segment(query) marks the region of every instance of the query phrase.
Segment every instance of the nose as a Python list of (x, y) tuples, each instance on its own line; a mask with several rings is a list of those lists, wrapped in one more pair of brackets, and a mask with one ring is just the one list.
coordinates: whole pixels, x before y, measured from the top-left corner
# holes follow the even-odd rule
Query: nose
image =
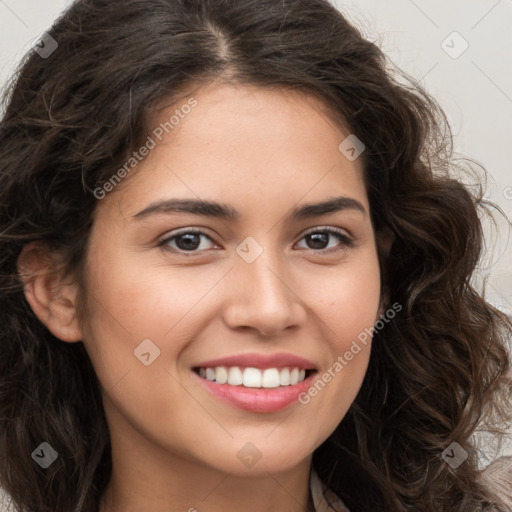
[(306, 316), (306, 308), (303, 300), (294, 288), (297, 288), (297, 283), (293, 281), (291, 272), (286, 270), (286, 262), (277, 263), (277, 258), (267, 258), (268, 251), (264, 251), (262, 255), (250, 264), (239, 257), (226, 285), (230, 288), (228, 299), (224, 309), (224, 321), (231, 329), (253, 329), (266, 336), (277, 335), (288, 329), (296, 328), (304, 323)]

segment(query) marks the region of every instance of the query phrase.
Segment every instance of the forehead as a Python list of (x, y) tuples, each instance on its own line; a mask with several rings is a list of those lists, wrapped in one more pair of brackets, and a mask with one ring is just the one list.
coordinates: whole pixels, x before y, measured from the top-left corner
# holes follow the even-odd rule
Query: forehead
[[(187, 94), (183, 94), (171, 103), (163, 99), (147, 117), (148, 127), (164, 128), (167, 135), (177, 143), (185, 142), (184, 139), (199, 138), (213, 144), (219, 142), (226, 147), (243, 144), (247, 150), (251, 145), (258, 154), (271, 154), (271, 150), (281, 146), (283, 152), (293, 145), (295, 152), (299, 151), (301, 142), (318, 144), (329, 133), (330, 137), (324, 143), (332, 143), (331, 136), (337, 141), (341, 135), (347, 136), (350, 132), (342, 123), (334, 108), (321, 99), (303, 91), (276, 86), (263, 88), (250, 85), (237, 85), (212, 83)], [(193, 109), (188, 108), (187, 103), (192, 100), (196, 103)]]
[(210, 199), (221, 196), (229, 203), (243, 202), (244, 198), (257, 196), (275, 203), (283, 203), (283, 193), (296, 200), (307, 195), (308, 202), (334, 195), (351, 194), (365, 204), (366, 196), (362, 175), (363, 169), (362, 158), (350, 162), (340, 151), (339, 146), (351, 133), (335, 121), (327, 103), (301, 92), (277, 88), (264, 88), (216, 84), (192, 92), (172, 102), (162, 100), (147, 117), (146, 125), (154, 146), (144, 159), (136, 165), (135, 172), (114, 193), (123, 204), (125, 210), (132, 213), (144, 203), (169, 196), (176, 197), (197, 197)]
[(337, 125), (337, 129), (344, 129), (340, 116), (336, 114), (332, 106), (324, 99), (318, 95), (304, 89), (277, 84), (272, 86), (259, 86), (251, 84), (233, 84), (213, 81), (205, 84), (192, 84), (184, 85), (171, 96), (161, 98), (150, 108), (147, 118), (150, 124), (155, 124), (167, 118), (191, 98), (195, 98), (200, 108), (194, 108), (195, 118), (216, 112), (225, 112), (235, 116), (249, 113), (261, 116), (265, 110), (274, 110), (274, 119), (279, 118), (279, 113), (288, 114), (295, 112), (303, 115), (313, 110), (325, 118), (326, 123)]

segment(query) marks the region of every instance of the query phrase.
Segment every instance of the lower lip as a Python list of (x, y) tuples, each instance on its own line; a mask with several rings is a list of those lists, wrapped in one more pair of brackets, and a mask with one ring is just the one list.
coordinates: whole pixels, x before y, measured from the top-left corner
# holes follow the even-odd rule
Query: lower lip
[(254, 412), (262, 412), (262, 413), (279, 411), (298, 401), (299, 395), (310, 387), (312, 379), (318, 372), (312, 372), (305, 380), (294, 385), (285, 386), (276, 388), (249, 388), (242, 386), (234, 386), (226, 384), (220, 384), (201, 377), (194, 372), (192, 372), (199, 381), (202, 386), (215, 397), (229, 404), (242, 409)]

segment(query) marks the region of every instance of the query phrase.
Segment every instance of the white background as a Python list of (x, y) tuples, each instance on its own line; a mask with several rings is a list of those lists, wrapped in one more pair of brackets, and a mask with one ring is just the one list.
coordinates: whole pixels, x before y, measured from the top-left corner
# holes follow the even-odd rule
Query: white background
[[(357, 25), (370, 40), (377, 42), (397, 65), (422, 83), (439, 102), (447, 114), (453, 129), (455, 150), (474, 159), (484, 165), (491, 175), (487, 189), (489, 197), (512, 219), (512, 0), (354, 0), (336, 2), (337, 6)], [(0, 0), (0, 86), (4, 84), (21, 58), (69, 2), (64, 0)], [(494, 251), (488, 253), (487, 264), (491, 264), (487, 290), (487, 299), (508, 313), (512, 315), (512, 241), (504, 221), (499, 221), (499, 240)], [(458, 58), (451, 58), (440, 44), (456, 30), (469, 46)], [(457, 36), (450, 36), (445, 44), (452, 46), (451, 52), (457, 52), (465, 42)], [(495, 236), (489, 231), (492, 240)]]

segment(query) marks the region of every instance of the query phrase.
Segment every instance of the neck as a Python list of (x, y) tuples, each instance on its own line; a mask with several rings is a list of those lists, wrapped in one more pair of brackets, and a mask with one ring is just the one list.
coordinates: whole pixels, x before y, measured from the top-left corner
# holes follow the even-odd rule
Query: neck
[(111, 480), (100, 502), (99, 512), (137, 512), (141, 511), (162, 512), (224, 512), (228, 510), (244, 510), (244, 512), (273, 512), (277, 509), (281, 512), (315, 512), (309, 489), (309, 462), (308, 464), (283, 473), (262, 475), (255, 477), (241, 477), (198, 468), (193, 469), (191, 464), (180, 464), (176, 471), (169, 470), (155, 478), (133, 467), (126, 471), (113, 471)]
[(112, 456), (112, 474), (108, 485), (101, 498), (99, 512), (224, 512), (228, 510), (243, 510), (247, 512), (314, 512), (309, 486), (311, 455), (292, 468), (264, 471), (256, 465), (253, 469), (234, 472), (224, 472), (189, 456), (185, 453), (179, 454), (166, 450), (141, 436), (125, 423), (121, 428), (118, 422), (116, 432), (111, 434)]

